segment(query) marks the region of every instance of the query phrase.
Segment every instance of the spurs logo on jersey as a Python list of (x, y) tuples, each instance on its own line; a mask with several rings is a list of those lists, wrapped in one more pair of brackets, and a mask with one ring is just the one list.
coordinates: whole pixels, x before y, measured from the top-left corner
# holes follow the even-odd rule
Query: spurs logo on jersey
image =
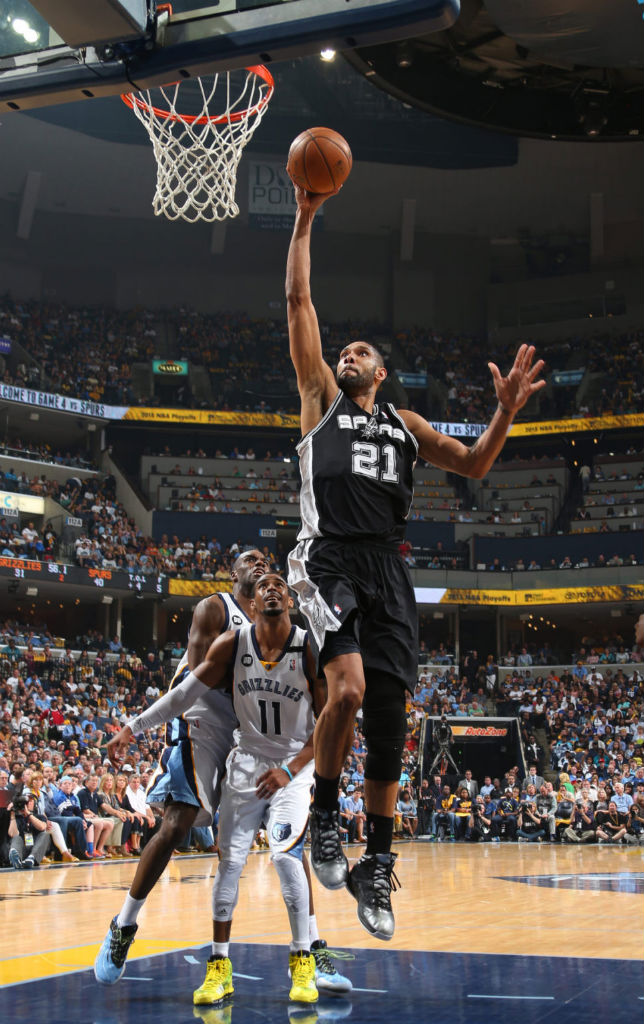
[[(229, 694), (219, 690), (212, 690), (200, 697), (181, 717), (173, 719), (166, 728), (166, 744), (174, 744), (188, 736), (190, 727), (198, 729), (200, 737), (205, 741), (208, 737), (219, 738), (222, 729), (231, 729), (237, 724)], [(221, 592), (217, 595), (225, 607), (225, 619), (222, 632), (251, 623), (249, 618), (231, 594)], [(187, 650), (178, 665), (169, 688), (173, 688), (189, 674)]]
[(413, 495), (413, 471), (418, 449), (417, 442), (391, 404), (375, 405), (371, 415), (366, 414), (352, 399), (340, 391), (321, 421), (298, 445), (302, 483), (300, 497), (302, 525), (298, 540), (320, 537), (359, 538), (391, 543), (402, 539)]
[(314, 730), (314, 718), (311, 687), (306, 675), (305, 660), (307, 637), (304, 630), (293, 626), (284, 649), (276, 662), (266, 662), (262, 660), (253, 624), (240, 629), (237, 634), (233, 673), (233, 702), (239, 725), (235, 733), (235, 743), (240, 749), (249, 751), (258, 756), (281, 758), (298, 752)]

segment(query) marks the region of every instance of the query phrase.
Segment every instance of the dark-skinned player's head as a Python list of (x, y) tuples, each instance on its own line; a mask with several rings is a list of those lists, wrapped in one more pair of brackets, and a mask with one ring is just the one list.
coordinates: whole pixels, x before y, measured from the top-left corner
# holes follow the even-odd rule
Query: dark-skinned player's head
[(271, 571), (262, 574), (254, 583), (253, 599), (258, 616), (271, 617), (279, 616), (288, 611), (292, 605), (292, 601), (286, 581), (279, 573)]
[(387, 373), (381, 353), (370, 343), (363, 341), (355, 341), (345, 346), (341, 351), (336, 371), (336, 381), (340, 389), (351, 397), (359, 393), (379, 388), (382, 383), (387, 377)]
[(251, 549), (240, 554), (235, 561), (231, 570), (231, 578), (245, 598), (252, 598), (255, 582), (269, 569), (269, 563), (264, 554), (257, 549)]

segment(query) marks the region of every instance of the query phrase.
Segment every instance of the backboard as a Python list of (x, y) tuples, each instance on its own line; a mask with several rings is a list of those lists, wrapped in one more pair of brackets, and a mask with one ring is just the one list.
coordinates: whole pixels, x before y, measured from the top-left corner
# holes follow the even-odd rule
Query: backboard
[(221, 71), (308, 55), (329, 48), (340, 51), (439, 31), (452, 25), (459, 14), (460, 0), (218, 0), (175, 0), (170, 11), (151, 0), (92, 0), (91, 4), (70, 0), (5, 0), (0, 18), (0, 112), (91, 99)]

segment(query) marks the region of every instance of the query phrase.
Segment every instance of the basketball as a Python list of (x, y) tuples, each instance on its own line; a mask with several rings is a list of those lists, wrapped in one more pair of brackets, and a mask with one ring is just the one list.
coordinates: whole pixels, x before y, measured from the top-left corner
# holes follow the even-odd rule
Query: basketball
[(352, 169), (352, 155), (348, 142), (337, 132), (327, 127), (314, 127), (304, 131), (294, 139), (290, 147), (287, 163), (287, 171), (293, 182), (311, 193), (324, 194), (332, 192), (344, 183)]

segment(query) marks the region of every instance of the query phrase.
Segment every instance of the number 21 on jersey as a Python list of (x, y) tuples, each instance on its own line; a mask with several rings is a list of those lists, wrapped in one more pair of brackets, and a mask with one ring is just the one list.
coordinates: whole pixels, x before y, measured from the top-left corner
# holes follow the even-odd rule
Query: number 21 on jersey
[(379, 479), (386, 483), (398, 483), (399, 475), (396, 471), (396, 450), (392, 444), (385, 444), (382, 448), (373, 442), (359, 441), (354, 441), (352, 445), (352, 473), (374, 479)]

